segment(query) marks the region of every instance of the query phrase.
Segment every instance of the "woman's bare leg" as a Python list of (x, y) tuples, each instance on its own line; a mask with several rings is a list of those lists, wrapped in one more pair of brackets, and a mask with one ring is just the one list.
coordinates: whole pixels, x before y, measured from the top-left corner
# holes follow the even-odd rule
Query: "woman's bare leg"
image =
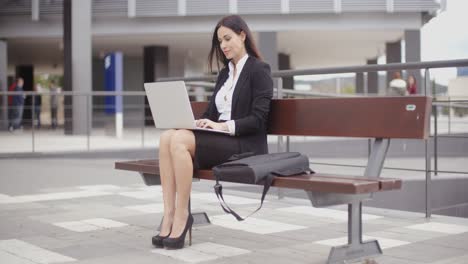
[(176, 131), (177, 130), (166, 130), (161, 134), (159, 148), (159, 156), (160, 174), (161, 184), (163, 192), (164, 210), (164, 214), (163, 221), (160, 228), (160, 236), (166, 236), (170, 234), (174, 216), (175, 211), (176, 193), (176, 188), (175, 175), (173, 169), (173, 164), (171, 152), (171, 142), (172, 138)]
[(186, 130), (177, 130), (171, 138), (171, 142), (170, 147), (172, 156), (173, 170), (175, 175), (177, 198), (176, 206), (172, 228), (172, 231), (170, 237), (178, 237), (182, 234), (188, 218), (188, 213), (189, 200), (191, 191), (193, 174), (193, 163), (192, 158), (195, 153), (195, 137), (192, 131)]

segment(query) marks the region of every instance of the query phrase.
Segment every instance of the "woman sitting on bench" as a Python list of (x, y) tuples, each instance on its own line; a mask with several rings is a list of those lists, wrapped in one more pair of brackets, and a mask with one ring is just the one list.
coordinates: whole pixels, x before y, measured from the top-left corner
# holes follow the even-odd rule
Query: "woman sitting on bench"
[(193, 219), (189, 212), (189, 202), (194, 168), (199, 169), (209, 169), (228, 160), (232, 155), (247, 152), (253, 152), (258, 155), (268, 153), (266, 128), (273, 90), (273, 84), (269, 65), (262, 61), (258, 50), (253, 40), (251, 32), (243, 19), (237, 15), (233, 15), (222, 18), (215, 27), (212, 39), (212, 45), (208, 60), (209, 68), (212, 72), (212, 65), (214, 59), (219, 72), (221, 63), (222, 67), (217, 79), (215, 89), (203, 118), (196, 121), (197, 127), (202, 127), (228, 131), (229, 135), (220, 133), (174, 129), (163, 132), (160, 138), (159, 159), (161, 183), (163, 191), (164, 209), (164, 214), (159, 234), (152, 238), (153, 246), (174, 249), (183, 248), (186, 234), (189, 230), (189, 238), (191, 244), (191, 230)]

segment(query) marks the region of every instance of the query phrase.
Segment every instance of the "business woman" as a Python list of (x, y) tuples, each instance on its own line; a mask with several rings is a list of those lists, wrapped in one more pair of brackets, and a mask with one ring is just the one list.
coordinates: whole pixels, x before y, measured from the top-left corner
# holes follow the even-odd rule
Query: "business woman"
[(175, 249), (183, 248), (187, 231), (191, 240), (191, 227), (193, 223), (193, 218), (189, 213), (188, 207), (194, 168), (203, 169), (210, 169), (214, 166), (223, 163), (234, 154), (246, 152), (253, 152), (257, 154), (264, 154), (268, 152), (266, 125), (272, 96), (273, 86), (269, 65), (262, 61), (258, 50), (255, 44), (250, 30), (245, 22), (240, 16), (233, 15), (222, 18), (217, 24), (213, 33), (212, 44), (208, 59), (209, 69), (213, 71), (212, 64), (216, 64), (219, 73), (213, 94), (203, 118), (196, 121), (196, 126), (228, 131), (229, 135), (200, 131), (194, 131), (182, 129), (165, 131), (160, 138), (159, 161), (164, 204), (164, 214), (159, 234), (153, 237), (152, 242), (154, 246)]

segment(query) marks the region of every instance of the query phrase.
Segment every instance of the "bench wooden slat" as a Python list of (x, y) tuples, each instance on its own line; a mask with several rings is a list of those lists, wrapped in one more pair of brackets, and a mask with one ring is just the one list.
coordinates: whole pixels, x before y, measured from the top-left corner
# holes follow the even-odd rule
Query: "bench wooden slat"
[[(400, 179), (382, 178), (368, 178), (356, 176), (339, 176), (328, 174), (313, 174), (309, 175), (302, 175), (290, 177), (276, 177), (272, 185), (272, 186), (277, 187), (299, 189), (303, 189), (309, 191), (314, 191), (340, 193), (353, 194), (359, 194), (368, 193), (386, 190), (400, 189), (402, 184)], [(141, 160), (139, 161), (124, 161), (115, 163), (115, 168), (118, 169), (140, 172), (152, 175), (157, 175), (159, 172), (159, 165), (158, 160)], [(196, 178), (207, 180), (215, 180), (214, 176), (211, 170), (197, 170), (194, 174), (195, 179)]]
[[(402, 138), (427, 139), (432, 98), (424, 96), (408, 96), (404, 97), (365, 97), (331, 98), (291, 99), (276, 99), (272, 100), (271, 108), (268, 125), (268, 134), (279, 135), (355, 137), (386, 138)], [(207, 102), (191, 102), (195, 117), (199, 118), (207, 107)]]

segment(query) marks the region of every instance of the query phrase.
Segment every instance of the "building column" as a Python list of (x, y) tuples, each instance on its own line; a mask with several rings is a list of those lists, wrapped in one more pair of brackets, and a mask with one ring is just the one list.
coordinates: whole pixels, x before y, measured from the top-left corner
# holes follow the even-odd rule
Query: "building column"
[[(7, 92), (8, 90), (7, 67), (8, 67), (7, 50), (7, 42), (3, 40), (0, 40), (0, 92)], [(8, 127), (8, 96), (4, 94), (0, 99), (0, 119), (3, 123), (0, 123), (0, 130), (6, 130)]]
[[(405, 62), (421, 62), (421, 39), (420, 30), (419, 29), (415, 30), (405, 30)], [(411, 75), (415, 77), (417, 88), (417, 93), (424, 93), (423, 88), (423, 84), (421, 76), (421, 70), (419, 69), (408, 70), (407, 77)]]
[[(144, 49), (143, 59), (144, 75), (143, 79), (145, 83), (148, 82), (155, 82), (159, 78), (168, 77), (169, 69), (169, 48), (166, 46), (145, 46)], [(146, 96), (145, 99), (145, 125), (154, 125), (152, 118), (151, 112)]]
[[(265, 62), (269, 64), (272, 72), (279, 70), (278, 63), (278, 59), (277, 36), (277, 32), (258, 32), (258, 48)], [(277, 80), (275, 78), (273, 82), (274, 87), (277, 87)]]
[[(92, 38), (91, 23), (92, 21), (91, 0), (74, 1), (70, 0), (64, 0), (63, 12), (64, 38), (64, 84), (63, 91), (69, 91), (85, 93), (92, 92)], [(86, 134), (91, 127), (92, 107), (92, 97), (84, 96), (65, 96), (65, 134)]]
[(362, 73), (356, 73), (355, 76), (355, 88), (356, 86), (355, 93), (358, 94), (364, 94), (364, 74)]
[[(401, 41), (398, 41), (394, 42), (390, 42), (386, 43), (386, 63), (401, 63), (402, 59), (401, 50)], [(393, 72), (395, 71), (388, 71), (387, 74), (386, 83), (388, 87), (389, 82), (393, 79)], [(389, 89), (385, 86), (385, 90)]]
[[(367, 85), (368, 89), (367, 90), (369, 94), (378, 94), (379, 92), (379, 91), (378, 72), (368, 72), (367, 77)], [(367, 62), (368, 65), (375, 64), (377, 64), (377, 58), (373, 59), (368, 59)]]
[[(291, 69), (290, 62), (290, 55), (283, 53), (279, 53), (278, 56), (278, 70), (287, 70)], [(284, 77), (283, 80), (283, 88), (288, 89), (294, 89), (294, 78), (292, 77)]]
[[(185, 57), (183, 53), (179, 52), (175, 52), (174, 48), (169, 50), (168, 71), (168, 76), (171, 77), (184, 77), (185, 75), (184, 68), (185, 70)], [(198, 75), (202, 75), (203, 71), (201, 69), (201, 73)]]

